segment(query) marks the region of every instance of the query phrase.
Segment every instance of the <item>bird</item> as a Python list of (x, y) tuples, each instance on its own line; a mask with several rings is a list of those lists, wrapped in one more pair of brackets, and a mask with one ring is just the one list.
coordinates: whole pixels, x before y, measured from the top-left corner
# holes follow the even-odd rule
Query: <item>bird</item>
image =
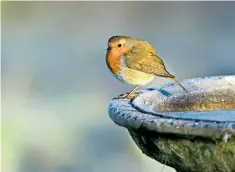
[(143, 86), (149, 83), (156, 77), (161, 77), (168, 78), (179, 86), (185, 91), (188, 92), (180, 83), (180, 82), (176, 80), (175, 76), (169, 73), (166, 68), (162, 59), (158, 55), (156, 51), (151, 44), (146, 41), (139, 38), (127, 36), (119, 35), (109, 37), (108, 42), (108, 46), (106, 54), (106, 62), (107, 66), (117, 79), (123, 82), (131, 85), (135, 85), (134, 89), (127, 94), (126, 98), (130, 97), (135, 92), (139, 86)]

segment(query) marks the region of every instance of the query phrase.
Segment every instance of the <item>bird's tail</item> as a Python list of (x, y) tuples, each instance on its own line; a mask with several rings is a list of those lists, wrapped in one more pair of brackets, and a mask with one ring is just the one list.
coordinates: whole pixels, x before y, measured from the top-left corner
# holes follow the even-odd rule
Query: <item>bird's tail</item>
[(171, 80), (179, 86), (186, 92), (188, 93), (188, 92), (178, 81), (174, 78), (168, 78)]

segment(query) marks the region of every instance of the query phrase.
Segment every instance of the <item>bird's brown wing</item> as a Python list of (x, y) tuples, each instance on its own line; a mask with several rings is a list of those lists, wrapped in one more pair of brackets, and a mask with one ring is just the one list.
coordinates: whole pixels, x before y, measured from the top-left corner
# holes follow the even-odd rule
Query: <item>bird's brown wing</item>
[(137, 47), (139, 48), (135, 47), (134, 46), (128, 54), (126, 54), (126, 66), (132, 69), (147, 73), (152, 74), (157, 76), (174, 78), (174, 76), (172, 75), (167, 71), (163, 62), (158, 56), (155, 52), (156, 51), (151, 51), (151, 49), (147, 50), (140, 46)]

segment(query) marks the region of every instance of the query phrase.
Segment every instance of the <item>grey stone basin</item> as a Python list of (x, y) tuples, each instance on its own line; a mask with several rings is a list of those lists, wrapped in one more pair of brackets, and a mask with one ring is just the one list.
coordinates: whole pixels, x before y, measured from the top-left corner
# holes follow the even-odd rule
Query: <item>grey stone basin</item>
[(113, 122), (120, 126), (124, 127), (128, 130), (134, 141), (144, 154), (158, 161), (174, 168), (178, 171), (186, 172), (195, 171), (201, 172), (206, 171), (210, 172), (214, 171), (229, 172), (235, 171), (235, 75), (225, 76), (188, 79), (181, 82), (189, 92), (187, 95), (181, 88), (171, 83), (164, 86), (159, 89), (145, 89), (140, 91), (138, 95), (131, 100), (130, 99), (116, 98), (111, 101), (109, 105), (109, 115)]

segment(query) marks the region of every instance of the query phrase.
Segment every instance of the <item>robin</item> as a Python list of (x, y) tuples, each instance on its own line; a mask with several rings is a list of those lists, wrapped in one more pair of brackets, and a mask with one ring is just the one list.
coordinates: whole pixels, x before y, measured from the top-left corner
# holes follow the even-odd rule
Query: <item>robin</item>
[(145, 85), (154, 79), (155, 75), (156, 76), (172, 79), (171, 80), (187, 92), (187, 90), (176, 80), (174, 75), (171, 74), (167, 71), (163, 61), (157, 54), (155, 50), (152, 45), (145, 41), (140, 39), (127, 36), (123, 36), (119, 35), (120, 36), (114, 36), (108, 39), (108, 46), (106, 56), (106, 63), (111, 72), (120, 80), (127, 83), (133, 85), (137, 86), (126, 96), (128, 97), (135, 92), (137, 88), (141, 85)]

